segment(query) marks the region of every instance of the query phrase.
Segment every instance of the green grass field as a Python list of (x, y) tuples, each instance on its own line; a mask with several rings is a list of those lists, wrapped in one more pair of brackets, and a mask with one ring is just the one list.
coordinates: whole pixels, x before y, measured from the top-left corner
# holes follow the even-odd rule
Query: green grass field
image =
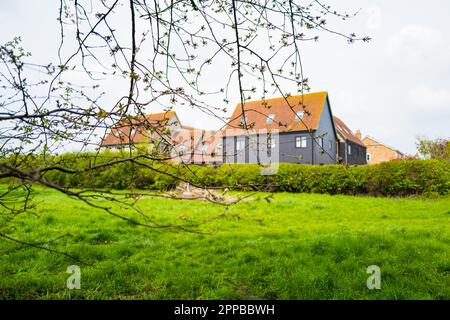
[[(87, 261), (95, 261), (94, 266), (83, 265), (66, 257), (25, 246), (0, 238), (0, 299), (68, 299), (72, 298), (93, 299), (450, 299), (450, 198), (424, 199), (396, 199), (308, 194), (275, 194), (271, 202), (264, 201), (264, 194), (256, 194), (253, 201), (243, 202), (230, 208), (226, 215), (199, 227), (206, 234), (196, 234), (178, 231), (146, 229), (114, 217), (51, 190), (37, 188), (36, 200), (38, 205), (34, 215), (23, 216), (7, 227), (0, 225), (1, 231), (24, 241), (37, 243), (66, 236), (45, 246), (69, 253)], [(151, 213), (154, 219), (169, 222), (199, 221), (221, 213), (224, 207), (205, 202), (156, 199), (148, 198), (140, 201), (140, 207)], [(66, 267), (73, 264), (81, 266), (81, 290), (66, 289)], [(381, 269), (381, 290), (370, 290), (365, 286), (368, 275), (366, 270), (369, 265), (378, 265)]]

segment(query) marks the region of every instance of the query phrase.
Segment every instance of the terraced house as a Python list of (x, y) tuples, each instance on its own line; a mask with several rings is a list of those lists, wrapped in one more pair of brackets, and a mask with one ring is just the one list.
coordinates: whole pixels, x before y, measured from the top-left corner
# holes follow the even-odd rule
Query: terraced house
[(212, 164), (222, 162), (222, 153), (221, 149), (217, 150), (220, 146), (221, 136), (221, 131), (211, 131), (193, 128), (182, 124), (175, 111), (165, 111), (167, 112), (155, 113), (127, 118), (117, 122), (109, 131), (104, 138), (101, 144), (101, 149), (120, 150), (124, 149), (146, 153), (164, 160), (180, 163)]
[(308, 164), (332, 164), (338, 162), (337, 156), (338, 140), (329, 99), (327, 92), (318, 92), (301, 95), (246, 102), (242, 105), (237, 105), (225, 130), (223, 140), (224, 163), (253, 163), (284, 162)]

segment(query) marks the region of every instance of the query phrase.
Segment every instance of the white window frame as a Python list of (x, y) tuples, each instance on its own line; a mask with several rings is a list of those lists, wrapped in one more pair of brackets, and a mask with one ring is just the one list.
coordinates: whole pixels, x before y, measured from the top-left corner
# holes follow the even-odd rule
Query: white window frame
[(304, 111), (299, 111), (297, 112), (296, 113), (294, 119), (294, 121), (298, 121), (297, 122), (301, 120), (302, 118), (303, 120), (304, 115)]
[(370, 153), (366, 153), (366, 161), (371, 161), (371, 154)]
[(125, 135), (124, 134), (120, 129), (115, 129), (114, 136), (116, 136), (117, 138), (121, 138)]
[(205, 153), (209, 147), (209, 144), (207, 143), (205, 143), (203, 144), (201, 149), (202, 153)]
[(275, 149), (276, 147), (276, 140), (271, 138), (272, 137), (268, 137), (267, 142), (267, 148), (270, 149)]
[(307, 137), (305, 136), (296, 136), (295, 139), (295, 147), (298, 148), (306, 148), (307, 146)]
[(245, 149), (245, 139), (237, 139), (236, 142), (236, 151), (239, 151)]
[(187, 149), (187, 148), (185, 144), (180, 144), (177, 149), (179, 155), (184, 155)]

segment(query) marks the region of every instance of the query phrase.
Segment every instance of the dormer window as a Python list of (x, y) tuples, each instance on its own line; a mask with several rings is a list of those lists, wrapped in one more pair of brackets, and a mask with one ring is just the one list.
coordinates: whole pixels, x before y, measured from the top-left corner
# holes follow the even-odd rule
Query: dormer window
[(300, 111), (296, 112), (296, 114), (294, 120), (297, 121), (301, 121), (299, 120), (303, 119), (304, 115), (304, 111)]
[(114, 134), (116, 137), (121, 138), (123, 136), (123, 132), (119, 129), (115, 129)]
[(266, 120), (267, 125), (268, 124), (272, 124), (274, 120), (275, 116), (275, 114), (269, 114)]

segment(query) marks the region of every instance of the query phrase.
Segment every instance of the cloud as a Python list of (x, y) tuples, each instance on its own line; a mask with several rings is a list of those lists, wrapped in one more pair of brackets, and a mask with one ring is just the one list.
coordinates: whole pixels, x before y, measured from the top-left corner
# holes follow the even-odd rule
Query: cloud
[(450, 57), (450, 43), (444, 33), (437, 29), (421, 25), (414, 24), (405, 26), (397, 32), (389, 36), (387, 42), (387, 47), (386, 51), (389, 56), (397, 58), (399, 62), (409, 64), (427, 64), (437, 62), (446, 62), (447, 65)]
[(450, 89), (441, 89), (433, 88), (429, 86), (425, 85), (421, 85), (410, 90), (408, 96), (408, 101), (416, 106), (429, 108), (430, 109), (440, 109), (444, 110), (446, 109), (450, 109)]
[(374, 5), (369, 7), (365, 10), (367, 15), (366, 26), (368, 29), (373, 30), (380, 30), (382, 27), (382, 21), (381, 8), (378, 6)]

